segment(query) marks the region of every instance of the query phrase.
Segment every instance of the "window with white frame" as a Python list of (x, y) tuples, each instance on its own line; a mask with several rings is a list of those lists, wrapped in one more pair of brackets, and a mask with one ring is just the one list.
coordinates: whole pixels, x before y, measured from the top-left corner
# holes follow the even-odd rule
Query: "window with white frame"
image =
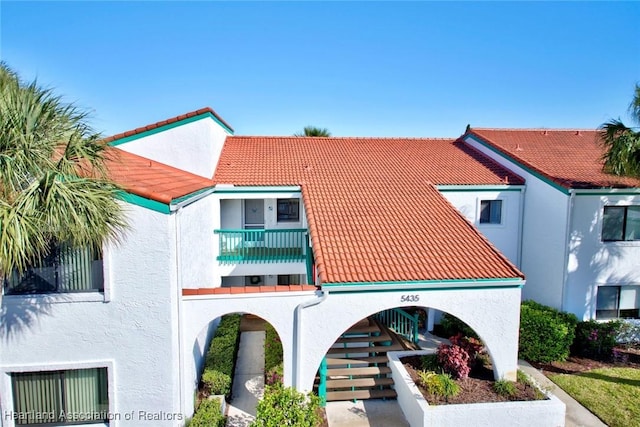
[(603, 214), (602, 241), (629, 241), (640, 240), (640, 206), (605, 206)]
[(480, 205), (480, 218), (479, 220), (480, 224), (502, 224), (502, 200), (481, 200)]
[(597, 296), (596, 319), (630, 318), (635, 319), (640, 318), (640, 286), (599, 286), (597, 292)]
[(102, 268), (102, 256), (101, 251), (86, 247), (74, 248), (64, 244), (52, 243), (48, 254), (28, 268), (21, 274), (16, 271), (6, 277), (4, 283), (5, 295), (80, 292), (100, 292), (104, 291)]
[(277, 222), (298, 222), (300, 219), (300, 214), (299, 199), (277, 199)]
[(82, 424), (105, 423), (108, 419), (109, 410), (107, 376), (107, 368), (92, 368), (88, 369), (18, 373), (11, 374), (13, 392), (14, 410), (16, 425), (63, 424)]

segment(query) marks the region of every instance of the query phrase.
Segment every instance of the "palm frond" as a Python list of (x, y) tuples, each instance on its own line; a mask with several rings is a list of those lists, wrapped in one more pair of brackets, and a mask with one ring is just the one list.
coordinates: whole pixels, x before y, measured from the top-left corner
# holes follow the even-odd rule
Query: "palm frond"
[(330, 137), (331, 135), (330, 131), (326, 128), (322, 128), (311, 126), (305, 126), (302, 132), (296, 133), (295, 132), (294, 136), (301, 137)]
[(619, 120), (613, 120), (604, 124), (600, 128), (600, 137), (605, 150), (603, 157), (605, 171), (615, 175), (640, 177), (640, 134), (627, 126)]
[(634, 97), (629, 106), (629, 111), (636, 123), (636, 124), (640, 125), (640, 83), (635, 85)]

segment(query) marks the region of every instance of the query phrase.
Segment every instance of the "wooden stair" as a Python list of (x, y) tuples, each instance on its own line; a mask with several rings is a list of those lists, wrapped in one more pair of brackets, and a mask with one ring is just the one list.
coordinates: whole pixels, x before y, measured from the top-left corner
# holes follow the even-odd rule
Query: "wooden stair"
[[(379, 324), (372, 316), (354, 325), (337, 340), (327, 353), (326, 401), (335, 401), (397, 398), (396, 392), (393, 388), (393, 383), (386, 353), (390, 351), (396, 351), (405, 349), (394, 334)], [(316, 387), (318, 387), (319, 379), (317, 376)]]

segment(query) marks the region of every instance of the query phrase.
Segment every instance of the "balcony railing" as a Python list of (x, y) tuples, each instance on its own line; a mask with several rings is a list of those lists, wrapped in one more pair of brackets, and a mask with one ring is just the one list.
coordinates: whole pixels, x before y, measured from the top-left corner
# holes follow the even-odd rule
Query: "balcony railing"
[(245, 263), (296, 262), (305, 261), (307, 244), (306, 229), (237, 229), (233, 230), (214, 230), (219, 236), (219, 254), (216, 260), (230, 264)]

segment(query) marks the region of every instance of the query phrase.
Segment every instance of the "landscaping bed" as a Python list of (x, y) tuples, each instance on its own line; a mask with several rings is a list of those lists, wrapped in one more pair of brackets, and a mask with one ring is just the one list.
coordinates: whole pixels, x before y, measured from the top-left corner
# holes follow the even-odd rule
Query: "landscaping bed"
[(418, 373), (422, 368), (422, 356), (409, 356), (400, 359), (408, 373), (429, 404), (438, 405), (494, 402), (542, 400), (547, 398), (536, 387), (529, 383), (518, 382), (514, 383), (516, 392), (512, 395), (502, 395), (495, 391), (493, 372), (489, 367), (482, 365), (473, 368), (467, 378), (455, 380), (460, 387), (460, 393), (456, 396), (446, 397), (430, 394), (420, 383), (420, 378)]

